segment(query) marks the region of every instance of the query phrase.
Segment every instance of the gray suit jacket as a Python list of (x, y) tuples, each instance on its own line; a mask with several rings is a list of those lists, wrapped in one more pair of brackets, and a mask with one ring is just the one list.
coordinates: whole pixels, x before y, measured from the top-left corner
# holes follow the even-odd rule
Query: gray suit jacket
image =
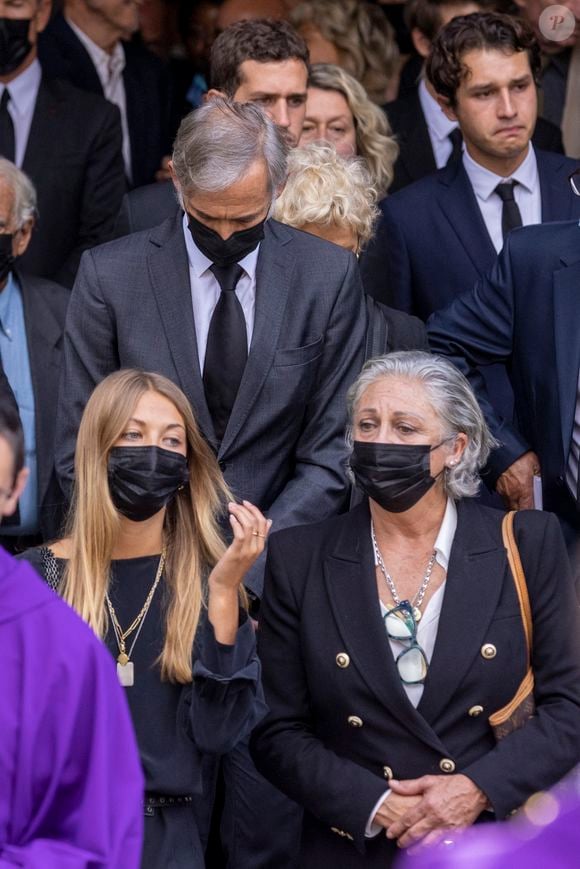
[[(57, 429), (57, 470), (65, 486), (72, 478), (74, 445), (80, 417), (93, 387), (109, 373), (126, 366), (159, 372), (176, 382), (189, 398), (205, 438), (215, 448), (225, 478), (237, 497), (252, 501), (272, 518), (276, 529), (317, 520), (341, 511), (347, 497), (344, 464), (345, 392), (362, 365), (365, 324), (362, 289), (355, 257), (334, 245), (271, 220), (267, 222), (258, 260), (254, 331), (249, 356), (234, 408), (219, 452), (206, 402), (197, 351), (187, 257), (180, 215), (154, 228), (96, 248), (84, 254), (71, 297), (65, 332), (63, 376), (61, 382)], [(262, 588), (263, 558), (247, 578), (247, 586), (259, 596)]]

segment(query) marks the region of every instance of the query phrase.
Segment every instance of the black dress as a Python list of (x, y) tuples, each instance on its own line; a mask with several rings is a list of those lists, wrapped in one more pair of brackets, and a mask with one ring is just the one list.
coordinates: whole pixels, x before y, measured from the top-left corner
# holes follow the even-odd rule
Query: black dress
[[(216, 641), (211, 625), (205, 616), (200, 622), (194, 648), (193, 685), (180, 685), (161, 680), (159, 666), (155, 663), (162, 650), (167, 586), (161, 580), (130, 657), (134, 664), (134, 684), (126, 690), (146, 780), (145, 817), (145, 835), (142, 869), (197, 869), (204, 866), (202, 841), (207, 834), (209, 811), (204, 811), (202, 795), (211, 791), (211, 783), (203, 781), (202, 768), (211, 768), (213, 755), (225, 753), (249, 732), (264, 712), (252, 623), (243, 615), (234, 646), (224, 646)], [(159, 563), (159, 555), (112, 561), (111, 567), (112, 578), (109, 595), (121, 626), (125, 629), (139, 612), (154, 581)], [(65, 563), (44, 546), (26, 551), (21, 557), (31, 563), (45, 580), (57, 590)], [(118, 647), (111, 624), (104, 641), (116, 660)], [(135, 633), (128, 638), (127, 649), (131, 648)]]

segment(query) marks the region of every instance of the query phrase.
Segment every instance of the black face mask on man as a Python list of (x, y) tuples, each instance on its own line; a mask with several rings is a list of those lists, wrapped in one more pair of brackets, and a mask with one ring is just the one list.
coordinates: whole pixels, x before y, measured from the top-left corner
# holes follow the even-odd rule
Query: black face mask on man
[(452, 438), (448, 438), (436, 445), (391, 444), (374, 442), (354, 441), (350, 464), (357, 486), (370, 498), (387, 511), (395, 513), (404, 512), (412, 507), (429, 491), (436, 481), (430, 471), (430, 453)]
[(29, 31), (31, 19), (16, 19), (0, 17), (0, 75), (4, 76), (12, 73), (20, 66), (32, 48), (29, 38)]
[(228, 239), (224, 239), (215, 231), (188, 214), (189, 228), (194, 242), (201, 252), (217, 266), (226, 267), (238, 262), (254, 250), (264, 237), (264, 226), (266, 218), (252, 227), (234, 232)]
[(189, 473), (186, 458), (181, 454), (154, 446), (141, 447), (114, 447), (110, 452), (108, 462), (108, 474), (109, 488), (114, 505), (122, 514), (133, 521), (144, 521), (148, 519), (172, 501), (176, 494), (189, 480)]
[(12, 269), (15, 258), (12, 251), (13, 239), (13, 234), (0, 234), (0, 283), (4, 282)]

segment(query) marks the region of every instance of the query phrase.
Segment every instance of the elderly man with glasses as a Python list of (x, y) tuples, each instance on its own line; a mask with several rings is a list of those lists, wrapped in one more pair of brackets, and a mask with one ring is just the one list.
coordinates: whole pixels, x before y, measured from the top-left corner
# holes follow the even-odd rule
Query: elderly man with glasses
[[(574, 220), (522, 228), (511, 233), (494, 268), (473, 290), (456, 299), (448, 308), (433, 315), (429, 322), (429, 341), (434, 352), (448, 356), (472, 381), (492, 432), (501, 444), (489, 461), (489, 479), (512, 508), (524, 509), (539, 506), (540, 492), (543, 508), (558, 514), (578, 576), (580, 567), (580, 221)], [(495, 362), (505, 363), (514, 389), (518, 429), (514, 428), (496, 412), (485, 391), (480, 367)], [(574, 193), (580, 196), (580, 166), (569, 178)]]

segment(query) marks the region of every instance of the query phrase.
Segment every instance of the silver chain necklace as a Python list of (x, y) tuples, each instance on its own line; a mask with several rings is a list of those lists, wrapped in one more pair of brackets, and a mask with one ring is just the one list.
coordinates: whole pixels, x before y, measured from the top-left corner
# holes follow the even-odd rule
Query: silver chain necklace
[[(420, 608), (430, 581), (436, 558), (436, 550), (434, 550), (427, 565), (423, 580), (419, 589), (411, 602), (413, 609), (413, 613), (416, 623), (420, 620), (422, 615)], [(372, 540), (376, 561), (382, 573), (396, 606), (402, 603), (393, 580), (387, 571), (380, 551), (377, 542), (375, 533), (374, 524), (371, 519), (371, 532)]]

